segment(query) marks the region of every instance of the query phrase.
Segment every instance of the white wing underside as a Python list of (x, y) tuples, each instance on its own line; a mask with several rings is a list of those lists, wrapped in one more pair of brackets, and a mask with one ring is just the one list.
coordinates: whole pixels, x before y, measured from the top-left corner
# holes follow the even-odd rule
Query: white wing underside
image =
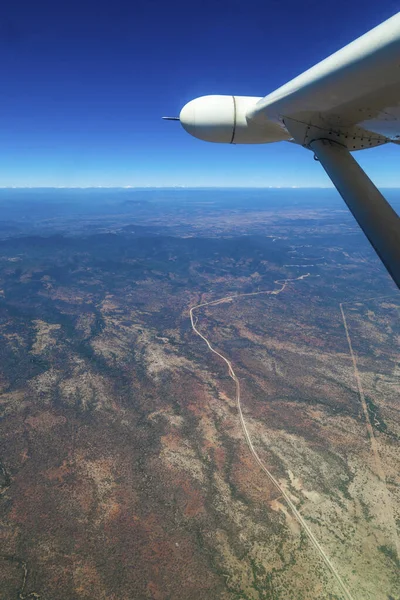
[(296, 142), (308, 146), (311, 141), (322, 137), (337, 141), (346, 146), (352, 151), (391, 142), (400, 143), (400, 12), (391, 18), (264, 98), (248, 113), (247, 118), (261, 124), (266, 121), (282, 123)]

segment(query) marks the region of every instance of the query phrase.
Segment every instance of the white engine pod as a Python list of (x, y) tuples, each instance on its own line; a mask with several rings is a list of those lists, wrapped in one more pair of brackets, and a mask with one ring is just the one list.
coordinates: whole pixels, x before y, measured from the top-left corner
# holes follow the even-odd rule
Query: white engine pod
[(210, 95), (194, 99), (185, 105), (180, 112), (180, 121), (183, 127), (188, 133), (197, 138), (208, 142), (239, 144), (251, 144), (266, 143), (290, 139), (289, 135), (282, 125), (272, 122), (268, 122), (261, 125), (254, 123), (247, 118), (247, 114), (261, 98), (257, 97), (214, 95)]

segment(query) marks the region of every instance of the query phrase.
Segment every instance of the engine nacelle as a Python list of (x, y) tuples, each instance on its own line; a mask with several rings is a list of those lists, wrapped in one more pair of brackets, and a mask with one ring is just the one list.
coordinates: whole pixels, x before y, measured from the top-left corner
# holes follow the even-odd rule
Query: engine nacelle
[(210, 95), (197, 98), (186, 104), (180, 112), (180, 121), (184, 129), (193, 136), (204, 141), (233, 144), (259, 144), (291, 139), (290, 136), (282, 124), (273, 122), (265, 122), (261, 125), (254, 122), (247, 118), (247, 114), (261, 98), (257, 97), (214, 95)]

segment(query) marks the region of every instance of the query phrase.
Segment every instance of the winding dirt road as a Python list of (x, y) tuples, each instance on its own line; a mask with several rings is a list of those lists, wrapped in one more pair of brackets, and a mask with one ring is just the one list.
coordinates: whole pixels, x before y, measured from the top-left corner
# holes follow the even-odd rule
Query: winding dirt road
[(207, 337), (197, 329), (198, 317), (194, 316), (194, 311), (207, 306), (214, 306), (226, 302), (234, 301), (239, 298), (260, 295), (278, 295), (283, 292), (291, 281), (296, 281), (304, 279), (311, 275), (308, 273), (294, 279), (288, 279), (275, 281), (276, 285), (281, 285), (281, 288), (276, 290), (247, 293), (229, 296), (213, 301), (201, 303), (190, 308), (189, 314), (190, 314), (191, 325), (194, 331), (207, 345), (210, 351), (222, 359), (227, 365), (229, 374), (235, 383), (236, 393), (236, 403), (240, 419), (241, 427), (250, 451), (255, 461), (280, 493), (312, 544), (337, 582), (346, 600), (354, 600), (335, 567), (323, 549), (307, 524), (288, 495), (262, 461), (254, 447), (246, 423), (242, 410), (240, 382), (234, 371), (231, 361), (218, 351), (214, 349)]

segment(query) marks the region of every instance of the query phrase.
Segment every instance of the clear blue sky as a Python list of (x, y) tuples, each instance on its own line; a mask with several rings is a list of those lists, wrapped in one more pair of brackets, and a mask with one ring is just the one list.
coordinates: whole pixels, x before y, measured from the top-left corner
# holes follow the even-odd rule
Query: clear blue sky
[[(398, 11), (398, 2), (362, 0), (311, 1), (207, 0), (193, 2), (149, 0), (69, 1), (14, 0), (3, 3), (0, 9), (0, 186), (86, 186), (90, 185), (121, 186), (219, 185), (226, 186), (325, 186), (329, 183), (321, 168), (304, 149), (287, 143), (250, 147), (207, 144), (189, 137), (177, 123), (161, 122), (161, 115), (178, 114), (181, 107), (194, 97), (207, 94), (230, 94), (263, 96)], [(382, 186), (400, 186), (399, 147), (388, 147), (360, 152), (358, 157), (376, 183)]]

